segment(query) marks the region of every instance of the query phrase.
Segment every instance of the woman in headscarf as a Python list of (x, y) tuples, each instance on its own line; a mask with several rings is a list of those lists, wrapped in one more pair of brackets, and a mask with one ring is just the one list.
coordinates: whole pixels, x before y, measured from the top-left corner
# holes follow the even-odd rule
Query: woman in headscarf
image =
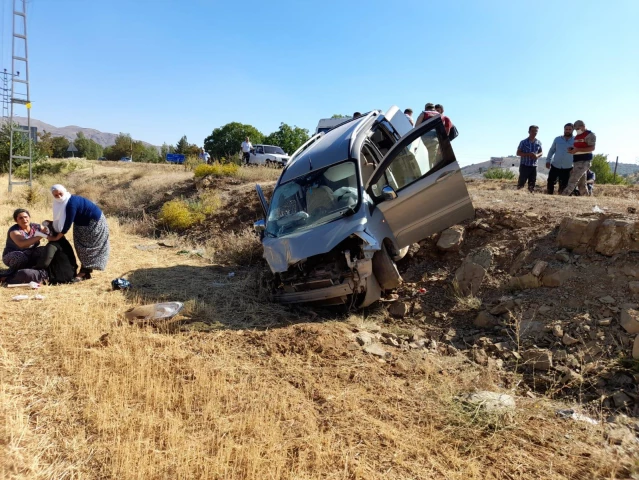
[(80, 272), (76, 278), (78, 281), (91, 278), (91, 274), (94, 269), (105, 270), (110, 251), (109, 232), (107, 221), (99, 207), (89, 200), (80, 196), (70, 194), (63, 185), (57, 184), (50, 188), (54, 198), (53, 211), (53, 230), (60, 233), (53, 234), (49, 237), (49, 241), (57, 241), (74, 226), (74, 246), (81, 264)]
[(38, 259), (34, 255), (42, 237), (46, 238), (46, 236), (49, 232), (47, 228), (43, 227), (39, 224), (31, 222), (29, 212), (25, 209), (16, 209), (13, 214), (13, 218), (16, 224), (9, 228), (7, 235), (6, 244), (3, 252), (2, 259), (3, 263), (9, 267), (12, 272), (32, 265)]

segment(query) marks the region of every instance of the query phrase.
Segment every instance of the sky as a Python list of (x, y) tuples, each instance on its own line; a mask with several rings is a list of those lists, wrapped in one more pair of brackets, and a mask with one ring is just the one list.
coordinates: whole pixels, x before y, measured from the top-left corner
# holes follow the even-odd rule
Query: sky
[[(530, 124), (540, 126), (539, 137), (547, 151), (555, 137), (562, 134), (564, 124), (581, 118), (598, 137), (597, 151), (625, 163), (639, 163), (639, 27), (639, 0), (583, 0), (574, 2), (491, 0), (474, 1), (372, 0), (272, 1), (156, 0), (27, 0), (30, 80), (33, 117), (56, 126), (78, 125), (113, 133), (124, 132), (152, 144), (175, 144), (182, 135), (200, 146), (213, 129), (233, 121), (250, 124), (266, 134), (276, 131), (281, 122), (314, 130), (320, 118), (399, 106), (420, 112), (426, 102), (441, 103), (460, 132), (453, 145), (461, 166), (488, 160), (491, 156), (514, 155)], [(11, 70), (11, 0), (2, 0), (2, 67)]]

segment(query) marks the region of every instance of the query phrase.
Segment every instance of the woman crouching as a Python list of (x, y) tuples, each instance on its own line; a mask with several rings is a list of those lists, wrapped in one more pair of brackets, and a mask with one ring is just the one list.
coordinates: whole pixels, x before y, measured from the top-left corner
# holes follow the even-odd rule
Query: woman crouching
[(89, 200), (81, 196), (70, 194), (64, 186), (57, 184), (52, 187), (51, 191), (54, 198), (53, 211), (53, 229), (58, 233), (49, 237), (49, 241), (57, 241), (70, 230), (72, 224), (74, 228), (73, 240), (76, 252), (81, 264), (80, 271), (75, 281), (90, 279), (93, 269), (104, 270), (108, 261), (110, 252), (109, 231), (106, 219), (99, 207)]
[(16, 209), (13, 214), (13, 218), (16, 224), (9, 228), (7, 235), (6, 244), (3, 252), (2, 261), (12, 272), (32, 266), (37, 260), (35, 253), (42, 237), (46, 237), (49, 232), (47, 228), (35, 223), (31, 223), (30, 214), (26, 209)]

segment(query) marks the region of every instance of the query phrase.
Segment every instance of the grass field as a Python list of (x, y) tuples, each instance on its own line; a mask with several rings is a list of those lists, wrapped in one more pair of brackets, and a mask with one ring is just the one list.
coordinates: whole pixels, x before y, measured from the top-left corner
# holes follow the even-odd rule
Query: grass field
[[(178, 254), (181, 250), (199, 247), (172, 235), (173, 247), (157, 247), (157, 240), (149, 237), (154, 222), (143, 213), (191, 182), (192, 174), (177, 167), (93, 164), (89, 169), (75, 171), (63, 180), (71, 190), (89, 196), (102, 205), (109, 216), (112, 252), (107, 271), (84, 283), (41, 288), (45, 301), (11, 302), (17, 291), (0, 288), (0, 478), (237, 479), (451, 479), (628, 478), (632, 461), (621, 451), (605, 445), (602, 427), (556, 419), (556, 405), (543, 398), (519, 398), (515, 420), (496, 426), (477, 412), (461, 410), (455, 396), (478, 388), (513, 393), (518, 380), (478, 366), (461, 356), (438, 356), (415, 351), (383, 364), (354, 347), (352, 332), (363, 325), (384, 322), (381, 307), (346, 316), (288, 309), (266, 302), (260, 284), (263, 268), (233, 264), (232, 257), (220, 266), (206, 256)], [(159, 300), (178, 300), (187, 303), (181, 319), (189, 321), (187, 331), (178, 324), (137, 326), (124, 322), (122, 313), (129, 307)], [(24, 189), (10, 195), (0, 190), (0, 229), (9, 228), (13, 209), (26, 204)], [(43, 178), (30, 210), (35, 222), (52, 216), (46, 188), (55, 179)], [(127, 276), (136, 288), (130, 293), (110, 290), (111, 278)], [(262, 169), (242, 169), (241, 183), (264, 179)], [(476, 196), (496, 199), (489, 190)]]

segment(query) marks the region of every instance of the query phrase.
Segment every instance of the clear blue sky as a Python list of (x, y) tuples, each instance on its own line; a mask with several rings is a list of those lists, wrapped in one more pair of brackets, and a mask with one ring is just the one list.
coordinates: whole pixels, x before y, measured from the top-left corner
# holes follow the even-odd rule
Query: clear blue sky
[[(79, 125), (109, 132), (125, 132), (153, 144), (174, 143), (183, 135), (200, 146), (212, 129), (231, 121), (251, 124), (268, 134), (284, 122), (313, 130), (319, 118), (398, 105), (420, 111), (426, 101), (442, 103), (461, 134), (453, 144), (462, 165), (488, 160), (489, 156), (514, 154), (530, 123), (540, 125), (540, 137), (546, 150), (568, 121), (582, 119), (598, 135), (598, 151), (624, 162), (639, 162), (639, 27), (639, 0), (557, 2), (548, 0), (527, 2), (510, 0), (448, 1), (323, 0), (318, 2), (167, 0), (28, 0), (32, 116), (56, 126)], [(3, 67), (9, 67), (10, 29), (8, 22), (11, 0), (0, 0), (5, 8), (2, 36)]]

